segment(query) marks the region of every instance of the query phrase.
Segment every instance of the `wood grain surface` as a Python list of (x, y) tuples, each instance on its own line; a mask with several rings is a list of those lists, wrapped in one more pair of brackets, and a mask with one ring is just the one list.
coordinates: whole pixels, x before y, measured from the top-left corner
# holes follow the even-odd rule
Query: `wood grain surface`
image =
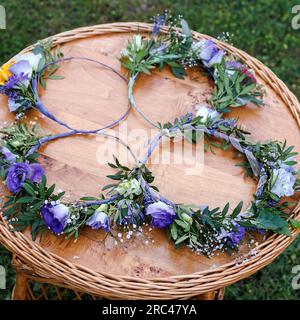
[[(37, 240), (44, 249), (57, 254), (68, 260), (97, 271), (117, 275), (149, 277), (186, 274), (214, 268), (235, 259), (239, 260), (239, 256), (250, 248), (243, 244), (239, 253), (232, 255), (220, 254), (210, 259), (192, 252), (187, 248), (175, 249), (173, 243), (168, 240), (165, 232), (144, 226), (143, 231), (136, 234), (133, 240), (125, 240), (116, 246), (114, 239), (100, 231), (95, 231), (85, 228), (77, 242), (66, 240), (48, 233)], [(41, 93), (42, 100), (51, 112), (70, 125), (79, 129), (95, 129), (114, 121), (125, 112), (128, 104), (126, 83), (113, 73), (90, 62), (78, 61), (74, 60), (63, 64), (57, 73), (64, 76), (63, 80), (47, 81), (47, 90)], [(165, 140), (160, 149), (156, 150), (149, 166), (156, 178), (155, 182), (164, 196), (177, 203), (207, 204), (212, 207), (223, 206), (229, 201), (233, 207), (242, 199), (246, 206), (251, 200), (256, 186), (252, 180), (244, 177), (241, 169), (235, 165), (239, 160), (236, 153), (232, 151), (217, 151), (217, 156), (209, 152), (203, 156), (204, 166), (198, 168), (198, 174), (187, 174), (194, 166), (188, 163), (157, 163), (157, 153), (166, 150), (172, 159), (178, 141), (171, 147)], [(41, 149), (41, 161), (45, 168), (49, 183), (56, 183), (57, 187), (66, 191), (65, 201), (71, 201), (83, 196), (96, 196), (109, 181), (105, 176), (114, 172), (105, 163), (105, 159), (111, 161), (115, 143), (106, 141), (100, 136), (77, 136), (53, 142)], [(160, 72), (156, 69), (151, 76), (141, 75), (134, 90), (137, 103), (145, 114), (154, 121), (166, 122), (194, 109), (196, 104), (204, 104), (210, 96), (213, 86), (212, 82), (198, 70), (190, 71), (186, 80), (175, 79), (167, 69)], [(253, 139), (264, 141), (270, 139), (287, 140), (289, 145), (295, 145), (297, 151), (300, 151), (300, 142), (299, 129), (289, 110), (272, 90), (266, 85), (265, 106), (261, 108), (250, 106), (232, 111), (231, 116), (238, 116), (245, 129), (251, 131)], [(126, 71), (121, 66), (119, 60), (120, 52), (131, 35), (126, 33), (100, 36), (70, 42), (62, 47), (65, 56), (83, 56), (96, 59), (109, 65), (126, 75)], [(140, 158), (146, 149), (147, 137), (153, 136), (153, 129), (132, 109), (126, 122), (110, 131), (113, 134), (126, 138)], [(45, 118), (35, 111), (31, 111), (26, 120), (38, 123), (49, 133), (64, 132), (63, 128)], [(0, 96), (0, 113), (1, 127), (14, 119), (8, 111), (6, 97)], [(1, 192), (5, 193), (5, 187), (1, 185)]]

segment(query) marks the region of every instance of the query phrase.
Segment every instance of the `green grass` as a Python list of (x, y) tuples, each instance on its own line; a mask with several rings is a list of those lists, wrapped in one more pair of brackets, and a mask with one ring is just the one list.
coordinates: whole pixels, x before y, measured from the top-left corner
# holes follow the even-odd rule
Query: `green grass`
[[(291, 26), (292, 15), (291, 10), (293, 5), (300, 4), (298, 0), (293, 1), (281, 0), (230, 0), (218, 1), (206, 0), (198, 1), (154, 0), (150, 1), (142, 0), (121, 1), (111, 0), (77, 0), (69, 1), (47, 0), (29, 0), (25, 1), (13, 0), (1, 1), (6, 9), (7, 15), (7, 30), (0, 30), (0, 63), (4, 62), (26, 46), (38, 40), (63, 31), (82, 26), (108, 22), (125, 21), (149, 21), (150, 17), (164, 9), (170, 9), (175, 13), (183, 14), (193, 30), (215, 36), (220, 35), (224, 32), (228, 32), (232, 35), (231, 39), (235, 46), (244, 50), (258, 58), (268, 66), (300, 97), (300, 30), (293, 30)], [(230, 299), (300, 299), (300, 290), (294, 291), (291, 286), (292, 275), (291, 270), (294, 265), (300, 264), (300, 244), (299, 239), (272, 264), (255, 275), (234, 285), (227, 289), (226, 298)], [(0, 290), (0, 299), (8, 299), (13, 282), (13, 273), (10, 267), (10, 256), (4, 249), (0, 247), (0, 263), (8, 268), (8, 290)]]

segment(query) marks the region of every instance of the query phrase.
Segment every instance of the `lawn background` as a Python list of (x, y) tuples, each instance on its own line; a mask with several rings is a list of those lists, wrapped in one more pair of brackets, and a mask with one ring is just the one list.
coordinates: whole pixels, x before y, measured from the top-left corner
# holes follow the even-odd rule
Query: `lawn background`
[[(274, 71), (300, 99), (300, 30), (293, 30), (291, 23), (293, 17), (292, 8), (295, 4), (300, 4), (300, 0), (293, 1), (283, 0), (225, 0), (217, 1), (207, 0), (190, 1), (162, 0), (158, 1), (134, 0), (123, 1), (109, 0), (72, 0), (68, 1), (52, 0), (12, 0), (0, 1), (5, 8), (7, 17), (7, 30), (0, 30), (0, 65), (6, 61), (26, 46), (51, 35), (78, 27), (109, 22), (130, 21), (139, 21), (148, 22), (153, 15), (169, 8), (173, 13), (182, 14), (194, 30), (217, 37), (224, 32), (230, 32), (233, 44), (259, 59)], [(293, 275), (291, 271), (294, 265), (300, 264), (300, 242), (298, 238), (276, 261), (255, 275), (230, 287), (226, 291), (226, 299), (300, 299), (300, 290), (293, 290), (291, 286)], [(0, 245), (0, 264), (7, 268), (8, 277), (7, 290), (0, 290), (0, 299), (9, 299), (14, 280), (14, 273), (10, 266), (10, 254)]]

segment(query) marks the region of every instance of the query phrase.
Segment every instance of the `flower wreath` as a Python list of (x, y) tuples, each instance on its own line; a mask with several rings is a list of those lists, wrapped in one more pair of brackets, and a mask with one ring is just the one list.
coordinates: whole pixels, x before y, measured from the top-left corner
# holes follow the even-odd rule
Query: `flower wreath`
[[(131, 238), (134, 230), (147, 221), (155, 227), (168, 230), (171, 239), (178, 245), (185, 243), (192, 249), (209, 256), (216, 250), (228, 251), (237, 249), (245, 234), (255, 230), (291, 235), (289, 227), (300, 228), (300, 222), (288, 218), (289, 201), (280, 201), (285, 197), (291, 197), (299, 188), (300, 184), (295, 167), (297, 163), (294, 159), (297, 153), (284, 142), (272, 141), (263, 143), (250, 141), (247, 133), (239, 127), (235, 118), (225, 118), (223, 114), (229, 112), (231, 107), (243, 106), (249, 102), (259, 105), (262, 104), (263, 89), (257, 82), (253, 72), (240, 62), (227, 55), (225, 51), (219, 50), (211, 40), (193, 41), (191, 33), (186, 22), (181, 19), (171, 19), (168, 15), (156, 16), (151, 36), (147, 39), (137, 34), (122, 53), (122, 63), (130, 71), (129, 90), (129, 99), (133, 107), (149, 122), (159, 128), (159, 133), (150, 143), (144, 159), (139, 161), (129, 147), (118, 138), (110, 136), (126, 146), (136, 161), (136, 165), (132, 169), (122, 165), (116, 157), (109, 166), (118, 171), (113, 175), (109, 176), (115, 183), (105, 186), (106, 194), (99, 197), (85, 197), (74, 203), (68, 203), (63, 200), (64, 191), (56, 195), (54, 185), (49, 187), (42, 167), (37, 161), (39, 147), (49, 141), (74, 134), (98, 134), (100, 130), (92, 132), (74, 130), (58, 135), (43, 135), (36, 126), (28, 126), (22, 123), (17, 123), (2, 129), (2, 146), (0, 154), (1, 177), (12, 194), (8, 198), (3, 207), (5, 216), (12, 224), (15, 230), (21, 230), (30, 225), (33, 239), (38, 232), (49, 229), (57, 235), (64, 234), (69, 238), (73, 236), (77, 237), (81, 228), (87, 225), (93, 229), (102, 229), (113, 234), (113, 225), (122, 226), (128, 229), (127, 237)], [(173, 137), (179, 134), (193, 143), (197, 143), (200, 132), (204, 133), (209, 147), (211, 137), (221, 142), (212, 144), (225, 150), (231, 146), (243, 155), (245, 162), (240, 164), (251, 178), (258, 181), (258, 186), (251, 205), (245, 210), (241, 201), (232, 211), (228, 202), (223, 208), (211, 209), (207, 206), (186, 205), (174, 203), (163, 197), (153, 184), (154, 177), (145, 164), (163, 136)], [(148, 73), (157, 66), (161, 68), (167, 64), (176, 76), (181, 77), (185, 75), (185, 67), (200, 66), (212, 76), (216, 85), (210, 101), (211, 107), (201, 106), (195, 115), (189, 113), (177, 119), (173, 123), (157, 124), (148, 119), (138, 108), (133, 97), (133, 86), (140, 72)], [(0, 91), (8, 95), (9, 101), (14, 98), (14, 90), (20, 90), (19, 82), (15, 81), (14, 64), (3, 65), (0, 71)], [(169, 27), (166, 35), (159, 35), (160, 28), (165, 24)], [(21, 97), (27, 97), (27, 87), (22, 86)], [(30, 78), (32, 74), (22, 72), (21, 79)], [(53, 59), (43, 70), (54, 65), (57, 59)], [(37, 79), (40, 84), (44, 74), (37, 73)], [(176, 28), (179, 23), (182, 31)]]
[(56, 122), (60, 125), (72, 131), (77, 131), (77, 133), (96, 133), (105, 129), (111, 128), (115, 126), (127, 116), (130, 110), (130, 106), (126, 111), (118, 120), (102, 128), (90, 131), (74, 129), (51, 113), (41, 101), (38, 91), (38, 85), (40, 84), (42, 88), (46, 89), (46, 79), (62, 79), (62, 76), (54, 74), (60, 66), (61, 63), (72, 60), (82, 60), (95, 63), (109, 70), (118, 75), (123, 81), (127, 82), (125, 77), (111, 67), (97, 60), (84, 57), (63, 57), (63, 53), (59, 49), (51, 53), (51, 47), (52, 41), (50, 40), (38, 43), (30, 53), (22, 54), (12, 59), (1, 67), (0, 72), (0, 93), (8, 96), (8, 106), (10, 111), (16, 113), (16, 120), (23, 118), (28, 110), (33, 108), (39, 111), (43, 115)]

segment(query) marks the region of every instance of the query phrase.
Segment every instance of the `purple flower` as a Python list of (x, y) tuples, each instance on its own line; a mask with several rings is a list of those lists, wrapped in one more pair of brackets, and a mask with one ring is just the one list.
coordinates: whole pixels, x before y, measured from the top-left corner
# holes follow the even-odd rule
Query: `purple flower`
[(18, 157), (19, 156), (13, 153), (6, 147), (2, 147), (0, 152), (2, 153), (4, 160), (6, 160), (8, 162), (12, 162), (14, 163)]
[(226, 119), (221, 122), (222, 125), (226, 127), (231, 129), (235, 128), (237, 123), (237, 119), (235, 118), (229, 118), (231, 119)]
[(40, 182), (42, 177), (44, 174), (44, 170), (41, 165), (37, 163), (32, 163), (34, 164), (30, 164), (30, 174), (28, 178), (33, 182)]
[(141, 209), (139, 205), (133, 201), (131, 200), (123, 199), (118, 202), (118, 209), (121, 213), (123, 208), (127, 208), (127, 215), (123, 216), (121, 223), (123, 225), (133, 224), (140, 225), (144, 220), (144, 214)]
[(160, 32), (161, 27), (164, 25), (165, 21), (165, 15), (160, 15), (155, 17), (153, 26), (152, 30), (152, 34), (153, 36), (157, 36)]
[(24, 183), (26, 179), (30, 180), (33, 182), (39, 182), (43, 176), (44, 172), (43, 168), (38, 164), (17, 163), (13, 163), (10, 167), (8, 171), (6, 180), (6, 184), (9, 190), (14, 194), (20, 192)]
[(46, 225), (53, 233), (58, 234), (62, 233), (65, 227), (67, 219), (68, 219), (69, 215), (69, 208), (66, 206), (62, 204), (57, 204), (53, 205), (49, 203), (44, 205), (41, 209), (41, 213), (43, 218)]
[(185, 120), (185, 123), (189, 123), (193, 120), (194, 116), (195, 115), (191, 112), (188, 112), (186, 115), (182, 116), (181, 115), (181, 120)]
[(29, 84), (29, 80), (27, 79), (31, 78), (32, 72), (32, 68), (29, 62), (25, 60), (20, 60), (9, 68), (9, 70), (14, 76), (19, 77), (19, 80), (23, 79), (21, 83), (27, 87)]
[(154, 55), (163, 53), (166, 50), (167, 46), (165, 43), (161, 43), (161, 44), (158, 45), (160, 46), (156, 46), (150, 49), (149, 53), (151, 54), (149, 55)]
[(155, 202), (154, 198), (153, 198), (149, 189), (149, 188), (145, 187), (143, 191), (144, 191), (143, 194), (142, 199), (144, 207), (147, 208), (147, 207)]
[(0, 92), (1, 94), (5, 94), (8, 98), (8, 105), (10, 112), (14, 112), (21, 107), (25, 109), (29, 107), (31, 105), (30, 100), (27, 99), (21, 96), (19, 88), (23, 85), (27, 86), (29, 83), (28, 75), (23, 74), (25, 73), (21, 73), (15, 76), (14, 73), (4, 85), (0, 87)]
[(14, 74), (12, 75), (5, 84), (1, 87), (0, 92), (3, 93), (8, 94), (9, 91), (18, 87), (23, 83), (27, 83), (27, 82), (29, 79), (27, 74), (21, 73), (16, 75)]
[(255, 77), (253, 71), (249, 69), (248, 68), (247, 66), (238, 61), (227, 61), (225, 64), (226, 67), (229, 74), (233, 76), (234, 70), (239, 70), (244, 74), (247, 76), (246, 81), (249, 80), (254, 83), (256, 83), (257, 82)]
[(107, 215), (104, 211), (98, 210), (102, 207), (100, 206), (88, 220), (87, 219), (86, 225), (90, 226), (93, 229), (98, 229), (102, 228), (103, 229), (107, 232), (109, 231), (109, 219)]
[(204, 65), (210, 67), (214, 65), (215, 64), (220, 64), (225, 54), (224, 50), (219, 50), (212, 40), (204, 40), (201, 44), (201, 48), (200, 52), (199, 57), (202, 61)]
[(165, 228), (169, 226), (177, 216), (172, 207), (161, 201), (159, 201), (149, 205), (146, 209), (146, 214), (151, 216), (152, 218), (152, 224), (154, 227), (161, 228)]
[(249, 80), (254, 83), (257, 83), (257, 81), (255, 77), (254, 72), (253, 70), (249, 69), (246, 67), (245, 67), (241, 69), (242, 73), (246, 75), (246, 79)]
[(237, 61), (226, 61), (225, 65), (228, 69), (235, 70), (240, 70), (243, 66), (243, 64), (241, 62)]
[(277, 205), (278, 201), (271, 199), (272, 200), (268, 200), (266, 206), (267, 207), (275, 207)]
[(228, 239), (229, 237), (229, 242), (232, 247), (234, 247), (238, 245), (241, 241), (243, 238), (245, 234), (245, 228), (241, 226), (237, 223), (234, 223), (234, 226), (235, 230), (233, 230), (227, 234)]

